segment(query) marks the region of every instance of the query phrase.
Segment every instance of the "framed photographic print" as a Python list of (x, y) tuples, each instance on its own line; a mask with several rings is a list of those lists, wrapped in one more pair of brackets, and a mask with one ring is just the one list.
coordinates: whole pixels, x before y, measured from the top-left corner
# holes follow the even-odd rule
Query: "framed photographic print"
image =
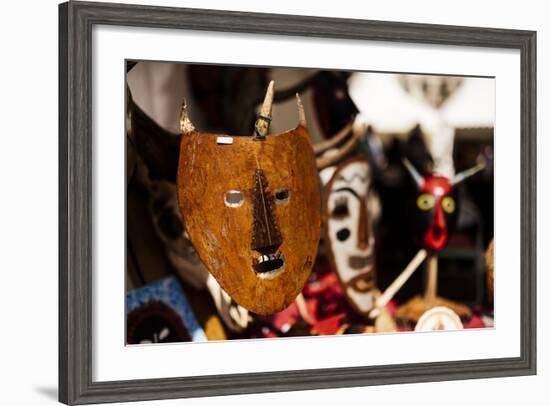
[(60, 249), (59, 398), (66, 404), (145, 400), (536, 374), (535, 286), (536, 208), (536, 32), (526, 31), (98, 3), (70, 2), (59, 5)]

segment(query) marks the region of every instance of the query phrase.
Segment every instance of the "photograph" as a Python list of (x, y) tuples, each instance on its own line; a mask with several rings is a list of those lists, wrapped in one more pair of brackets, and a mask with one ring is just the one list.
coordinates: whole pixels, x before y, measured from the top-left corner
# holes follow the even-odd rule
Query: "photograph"
[[(513, 398), (489, 382), (537, 374), (541, 294), (537, 296), (537, 175), (537, 121), (537, 35), (541, 25), (512, 24), (492, 7), (486, 24), (465, 10), (465, 19), (429, 18), (432, 8), (413, 18), (417, 8), (389, 8), (387, 16), (338, 5), (330, 12), (310, 9), (212, 8), (71, 1), (58, 5), (58, 145), (58, 198), (58, 400), (67, 405), (157, 400), (223, 396), (300, 403), (317, 390), (336, 393), (329, 403), (355, 402), (338, 394), (355, 391), (359, 399), (385, 403), (389, 391), (404, 403), (415, 398), (437, 402), (456, 389), (454, 381), (469, 381), (464, 393), (481, 388), (493, 402)], [(29, 171), (40, 173), (32, 159)], [(428, 388), (411, 396), (416, 386)]]
[(494, 192), (495, 77), (433, 73), (334, 70), (126, 59), (125, 106), (126, 345), (235, 340), (431, 332), (497, 328), (494, 301)]

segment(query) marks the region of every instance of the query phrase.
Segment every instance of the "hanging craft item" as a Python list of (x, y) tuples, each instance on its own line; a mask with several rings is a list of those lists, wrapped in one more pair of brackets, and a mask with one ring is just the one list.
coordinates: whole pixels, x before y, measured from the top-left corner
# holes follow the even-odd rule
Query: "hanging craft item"
[(198, 290), (205, 288), (207, 279), (209, 275), (197, 255), (195, 250), (189, 240), (185, 235), (184, 228), (184, 220), (181, 216), (177, 203), (176, 192), (176, 187), (174, 183), (166, 181), (144, 180), (144, 185), (149, 188), (150, 200), (149, 205), (151, 216), (155, 230), (164, 245), (167, 257), (173, 267), (181, 278), (188, 284)]
[(452, 187), (455, 182), (446, 177), (438, 175), (433, 175), (422, 177), (416, 170), (408, 160), (404, 160), (405, 167), (407, 168), (417, 187), (417, 192), (414, 198), (414, 209), (412, 214), (414, 235), (416, 242), (424, 248), (434, 253), (440, 252), (446, 245), (450, 236), (456, 227), (458, 215), (458, 202), (455, 189)]
[(260, 314), (269, 314), (282, 310), (292, 302), (302, 289), (312, 268), (320, 236), (320, 190), (315, 157), (306, 127), (305, 116), (301, 102), (297, 95), (299, 123), (295, 129), (276, 135), (268, 135), (273, 97), (273, 85), (271, 81), (252, 136), (244, 136), (202, 133), (195, 129), (187, 114), (185, 103), (182, 109), (180, 124), (182, 133), (177, 183), (179, 204), (190, 238), (202, 261), (224, 290), (239, 304), (251, 311)]
[[(437, 296), (438, 253), (446, 246), (458, 218), (458, 205), (454, 189), (457, 184), (484, 168), (483, 163), (459, 174), (455, 174), (453, 155), (455, 129), (459, 123), (464, 126), (464, 121), (457, 121), (449, 106), (464, 106), (464, 98), (456, 98), (459, 94), (470, 88), (470, 79), (448, 77), (440, 79), (435, 77), (375, 75), (358, 73), (353, 75), (350, 81), (350, 96), (359, 109), (359, 116), (379, 129), (399, 132), (419, 124), (426, 136), (429, 151), (434, 164), (429, 176), (421, 176), (409, 161), (405, 159), (405, 166), (416, 183), (417, 189), (412, 216), (415, 224), (414, 232), (418, 243), (422, 247), (402, 272), (375, 301), (375, 307), (369, 314), (374, 318), (427, 258), (427, 282), (424, 295), (415, 297), (396, 311), (395, 317), (407, 323), (415, 323), (425, 311), (435, 306), (445, 306), (450, 308), (465, 320), (471, 316), (471, 311), (468, 307)], [(374, 94), (384, 94), (384, 100), (374, 100), (370, 97)]]
[(207, 341), (206, 335), (198, 323), (181, 287), (175, 277), (168, 277), (144, 286), (128, 293), (126, 306), (127, 310), (127, 325), (126, 340), (128, 344), (142, 344), (166, 342), (197, 341)]
[(364, 157), (354, 157), (337, 166), (330, 180), (324, 189), (323, 207), (325, 238), (327, 244), (329, 260), (339, 279), (345, 296), (348, 301), (357, 312), (366, 316), (374, 306), (375, 278), (374, 271), (374, 242), (373, 223), (378, 212), (376, 198), (371, 191), (371, 172), (369, 163)]
[(414, 227), (416, 240), (422, 247), (406, 268), (376, 301), (376, 307), (370, 315), (375, 316), (378, 308), (385, 306), (427, 257), (427, 281), (424, 296), (416, 296), (397, 310), (396, 317), (407, 322), (417, 322), (423, 313), (434, 306), (447, 306), (464, 319), (471, 318), (471, 310), (466, 306), (437, 296), (438, 260), (438, 254), (447, 244), (449, 237), (455, 228), (459, 209), (455, 193), (455, 186), (484, 168), (485, 164), (481, 163), (470, 169), (455, 175), (450, 179), (444, 176), (431, 174), (423, 177), (406, 158), (403, 163), (417, 186), (417, 193), (415, 199)]

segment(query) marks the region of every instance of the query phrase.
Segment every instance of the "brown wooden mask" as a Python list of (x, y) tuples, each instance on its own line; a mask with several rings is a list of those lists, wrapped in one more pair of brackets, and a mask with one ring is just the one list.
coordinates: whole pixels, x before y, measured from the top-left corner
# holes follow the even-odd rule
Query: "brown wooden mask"
[(182, 135), (177, 183), (179, 205), (186, 222), (187, 231), (202, 261), (221, 286), (238, 304), (258, 314), (270, 314), (286, 308), (301, 291), (312, 268), (320, 236), (320, 189), (314, 153), (306, 127), (303, 108), (297, 96), (300, 124), (294, 129), (281, 134), (266, 136), (269, 125), (273, 95), (273, 83), (270, 84), (253, 136), (233, 136), (196, 132), (183, 106), (181, 120)]

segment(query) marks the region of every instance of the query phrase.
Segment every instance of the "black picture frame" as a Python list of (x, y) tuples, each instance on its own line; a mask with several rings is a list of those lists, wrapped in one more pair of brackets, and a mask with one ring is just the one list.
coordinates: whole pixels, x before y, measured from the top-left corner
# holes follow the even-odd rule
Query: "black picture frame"
[[(100, 3), (72, 2), (59, 4), (59, 401), (68, 404), (78, 404), (240, 394), (252, 393), (480, 378), (527, 375), (536, 374), (536, 32), (531, 31), (313, 17)], [(461, 361), (255, 373), (158, 379), (98, 382), (92, 380), (92, 177), (92, 134), (91, 129), (92, 95), (92, 28), (94, 24), (283, 35), (477, 47), (517, 49), (520, 53), (521, 63), (521, 284), (521, 355), (516, 358), (484, 359)]]

